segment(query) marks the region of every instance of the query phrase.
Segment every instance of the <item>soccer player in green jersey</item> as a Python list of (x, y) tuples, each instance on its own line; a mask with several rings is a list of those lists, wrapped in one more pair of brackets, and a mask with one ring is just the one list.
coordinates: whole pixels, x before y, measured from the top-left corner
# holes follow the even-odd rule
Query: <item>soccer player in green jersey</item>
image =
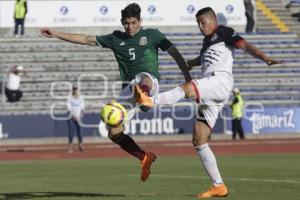
[[(158, 95), (159, 89), (158, 81), (159, 81), (158, 51), (159, 47), (162, 51), (167, 51), (174, 59), (183, 73), (186, 81), (192, 80), (191, 79), (189, 72), (185, 70), (186, 66), (184, 59), (173, 44), (161, 32), (156, 29), (143, 29), (141, 26), (142, 20), (140, 17), (141, 10), (139, 4), (133, 3), (126, 6), (121, 12), (121, 22), (125, 31), (115, 31), (111, 34), (100, 36), (92, 36), (86, 35), (65, 33), (46, 28), (41, 29), (41, 35), (52, 38), (56, 38), (74, 43), (86, 45), (98, 45), (104, 48), (109, 48), (113, 51), (119, 66), (120, 76), (124, 84), (121, 94), (121, 100), (132, 103), (135, 107), (135, 101), (133, 93), (136, 90), (132, 87), (137, 84), (141, 88), (143, 92), (150, 96), (154, 96)], [(109, 138), (127, 152), (137, 158), (141, 161), (141, 180), (146, 181), (150, 174), (150, 167), (156, 158), (155, 154), (150, 152), (146, 152), (137, 145), (132, 138), (124, 133), (124, 127), (109, 127)], [(129, 116), (133, 116), (135, 109), (129, 109)], [(142, 107), (142, 110), (147, 110), (147, 107)]]

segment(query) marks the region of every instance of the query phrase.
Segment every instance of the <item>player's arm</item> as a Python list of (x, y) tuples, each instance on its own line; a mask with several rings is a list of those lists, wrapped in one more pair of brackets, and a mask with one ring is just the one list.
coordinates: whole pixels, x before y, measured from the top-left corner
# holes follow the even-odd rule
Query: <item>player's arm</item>
[(186, 63), (183, 57), (179, 51), (178, 51), (176, 47), (172, 46), (172, 47), (167, 50), (167, 51), (173, 58), (176, 62), (178, 66), (182, 72), (185, 78), (186, 82), (191, 81), (192, 79), (192, 78), (186, 65)]
[(74, 43), (88, 45), (93, 45), (93, 46), (97, 45), (95, 36), (84, 35), (80, 34), (73, 34), (60, 32), (47, 28), (42, 28), (40, 31), (41, 35), (51, 38), (58, 38), (58, 39)]
[(245, 40), (243, 39), (236, 43), (235, 47), (243, 50), (252, 56), (259, 59), (263, 61), (268, 65), (270, 66), (271, 65), (282, 63), (282, 62), (277, 60), (273, 60), (273, 59), (267, 56), (260, 50), (253, 45), (252, 45)]
[(188, 60), (187, 62), (187, 66), (190, 71), (194, 66), (200, 66), (201, 64), (201, 57), (199, 56), (191, 60)]

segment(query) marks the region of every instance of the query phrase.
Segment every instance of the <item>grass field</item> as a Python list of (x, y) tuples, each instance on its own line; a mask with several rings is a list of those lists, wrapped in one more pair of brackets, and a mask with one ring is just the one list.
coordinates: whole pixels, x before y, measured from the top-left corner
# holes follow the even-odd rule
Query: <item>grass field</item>
[[(139, 166), (135, 159), (129, 158), (78, 160), (28, 161), (0, 162), (0, 199), (11, 200), (32, 200), (43, 200), (47, 199), (52, 200), (101, 200), (105, 199), (128, 200), (140, 199), (147, 200), (179, 200), (196, 199), (195, 195), (199, 192), (208, 188), (210, 182), (201, 166), (200, 160), (195, 156), (189, 156), (173, 157), (159, 157), (157, 161), (153, 166), (152, 175), (148, 181), (144, 183), (139, 181)], [(247, 200), (296, 200), (300, 199), (300, 154), (277, 154), (273, 155), (250, 155), (218, 156), (218, 160), (223, 177), (230, 190), (230, 195), (224, 199)]]

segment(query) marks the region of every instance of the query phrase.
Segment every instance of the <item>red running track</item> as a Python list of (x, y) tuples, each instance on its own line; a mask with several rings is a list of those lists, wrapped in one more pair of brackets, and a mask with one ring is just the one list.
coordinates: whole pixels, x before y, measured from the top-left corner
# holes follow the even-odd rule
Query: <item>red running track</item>
[[(4, 161), (15, 160), (35, 160), (58, 159), (83, 159), (98, 158), (131, 156), (124, 152), (116, 145), (112, 143), (100, 143), (98, 144), (86, 144), (86, 150), (83, 152), (75, 151), (72, 153), (67, 153), (65, 145), (20, 145), (0, 146), (0, 160)], [(216, 155), (227, 154), (225, 155), (238, 154), (263, 154), (286, 153), (300, 153), (300, 138), (293, 138), (289, 139), (264, 139), (239, 141), (223, 140), (211, 141), (210, 146)], [(154, 152), (159, 156), (195, 155), (191, 142), (186, 140), (179, 141), (168, 141), (146, 142), (138, 142), (145, 150)]]

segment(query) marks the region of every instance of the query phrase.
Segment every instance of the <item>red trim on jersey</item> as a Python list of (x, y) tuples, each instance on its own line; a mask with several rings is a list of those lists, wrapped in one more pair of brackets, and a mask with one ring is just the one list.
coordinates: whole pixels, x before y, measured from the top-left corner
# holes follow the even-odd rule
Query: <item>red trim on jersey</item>
[(196, 102), (199, 103), (200, 103), (200, 93), (194, 80), (191, 81), (191, 82), (194, 90), (196, 94)]
[(211, 127), (209, 123), (207, 123), (209, 128), (211, 131), (212, 132), (213, 131), (213, 127)]
[(235, 42), (234, 46), (235, 46), (237, 49), (240, 43), (245, 41), (243, 38)]

